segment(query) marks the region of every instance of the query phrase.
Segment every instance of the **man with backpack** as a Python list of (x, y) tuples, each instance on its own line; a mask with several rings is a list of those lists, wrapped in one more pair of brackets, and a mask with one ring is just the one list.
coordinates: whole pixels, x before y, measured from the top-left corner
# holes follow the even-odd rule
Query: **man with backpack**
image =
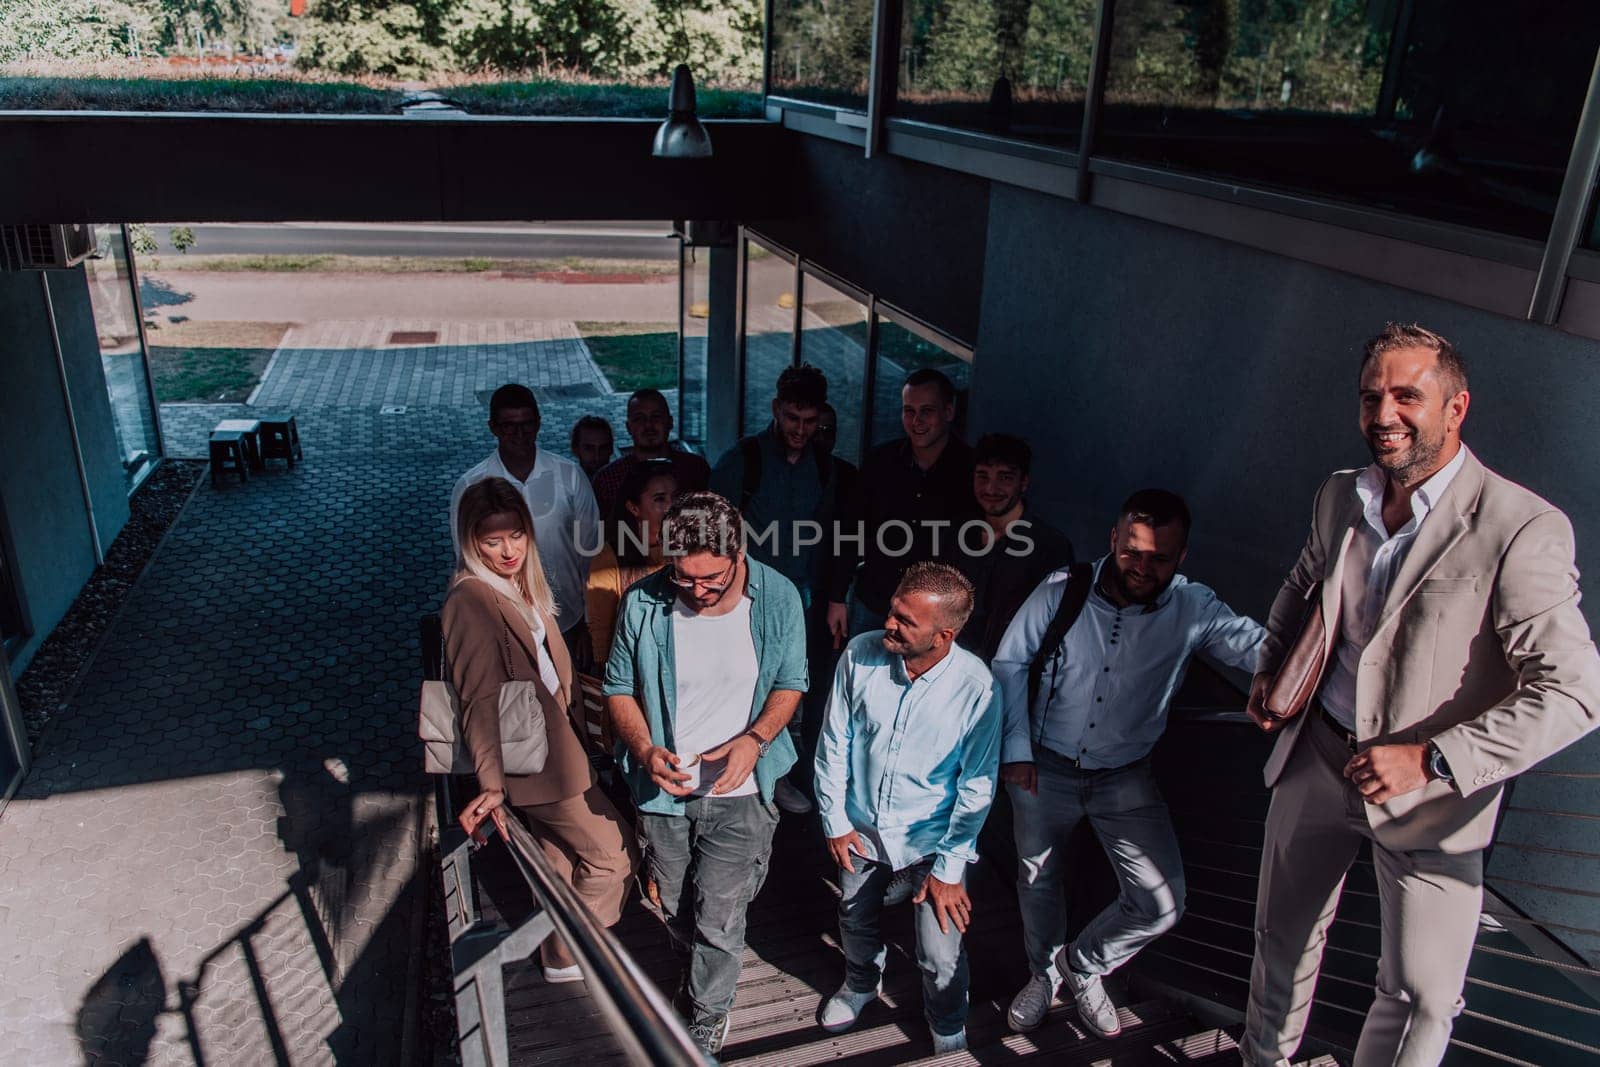
[[(1183, 499), (1165, 490), (1145, 489), (1131, 495), (1119, 510), (1107, 556), (1054, 572), (1030, 595), (1006, 631), (991, 667), (1005, 705), (1000, 775), (1012, 800), (1019, 866), (1018, 896), (1031, 977), (1009, 1006), (1008, 1023), (1022, 1033), (1042, 1023), (1062, 982), (1069, 987), (1085, 1025), (1104, 1038), (1121, 1033), (1118, 1016), (1101, 979), (1175, 924), (1184, 909), (1185, 883), (1177, 837), (1151, 771), (1149, 754), (1165, 728), (1168, 705), (1192, 654), (1200, 653), (1241, 670), (1252, 670), (1264, 630), (1255, 620), (1237, 615), (1208, 588), (1176, 574), (1185, 554), (1191, 518)], [(1069, 837), (1086, 818), (1114, 867), (1120, 895), (1068, 943), (1062, 881)]]
[[(808, 696), (800, 724), (799, 777), (810, 778), (811, 759), (827, 693), (826, 663), (824, 574), (837, 494), (836, 460), (815, 438), (827, 399), (827, 379), (816, 367), (806, 364), (785, 369), (779, 376), (771, 407), (772, 420), (761, 432), (741, 439), (717, 463), (711, 473), (710, 488), (738, 506), (748, 531), (747, 554), (778, 571), (796, 585), (807, 617), (808, 657), (813, 665), (812, 691), (821, 696)], [(776, 800), (782, 810), (800, 815), (812, 809), (802, 785), (779, 781)]]

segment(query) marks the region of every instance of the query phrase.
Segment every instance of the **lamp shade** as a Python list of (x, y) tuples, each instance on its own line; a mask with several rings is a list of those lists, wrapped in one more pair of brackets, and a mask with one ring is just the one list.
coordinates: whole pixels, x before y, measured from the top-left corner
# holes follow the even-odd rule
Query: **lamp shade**
[(658, 127), (654, 139), (652, 154), (657, 157), (682, 159), (711, 157), (712, 149), (709, 135), (696, 116), (695, 90), (692, 75), (687, 65), (681, 64), (675, 67), (669, 101), (669, 118)]

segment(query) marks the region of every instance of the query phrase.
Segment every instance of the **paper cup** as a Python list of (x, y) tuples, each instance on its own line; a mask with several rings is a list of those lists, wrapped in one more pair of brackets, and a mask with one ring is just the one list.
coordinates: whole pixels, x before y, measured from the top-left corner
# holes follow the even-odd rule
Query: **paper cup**
[(700, 784), (701, 776), (701, 757), (697, 755), (686, 758), (680, 755), (680, 762), (677, 769), (681, 773), (689, 775), (689, 780), (678, 784), (691, 791), (697, 790)]

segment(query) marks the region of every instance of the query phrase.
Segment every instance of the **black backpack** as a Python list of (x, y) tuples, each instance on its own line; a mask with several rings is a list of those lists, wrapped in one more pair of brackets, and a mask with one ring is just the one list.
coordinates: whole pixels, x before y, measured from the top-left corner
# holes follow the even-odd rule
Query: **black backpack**
[[(743, 463), (743, 477), (739, 510), (743, 513), (760, 486), (763, 472), (760, 443), (757, 436), (748, 436), (741, 439), (738, 443)], [(814, 442), (809, 446), (816, 464), (820, 483), (825, 494), (829, 491), (834, 473), (833, 457)]]
[(1046, 665), (1084, 608), (1093, 582), (1093, 566), (1090, 562), (1071, 565), (1061, 600), (1029, 665), (1028, 674), (1028, 709), (1030, 714), (1037, 699)]

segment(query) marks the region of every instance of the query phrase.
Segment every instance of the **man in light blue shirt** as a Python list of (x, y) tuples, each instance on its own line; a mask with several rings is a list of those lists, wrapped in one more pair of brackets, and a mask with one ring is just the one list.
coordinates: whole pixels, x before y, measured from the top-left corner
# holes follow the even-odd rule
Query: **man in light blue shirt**
[[(1114, 1037), (1122, 1027), (1100, 980), (1177, 922), (1183, 910), (1185, 887), (1182, 861), (1172, 824), (1147, 760), (1165, 727), (1168, 705), (1193, 653), (1200, 653), (1241, 670), (1252, 670), (1264, 630), (1252, 619), (1237, 615), (1208, 588), (1176, 574), (1185, 555), (1191, 516), (1180, 496), (1163, 490), (1141, 490), (1125, 501), (1111, 534), (1111, 552), (1096, 563), (1080, 611), (1054, 649), (1040, 648), (1069, 586), (1069, 570), (1056, 571), (1035, 590), (1010, 624), (991, 667), (1006, 703), (1001, 775), (1013, 804), (1020, 908), (1032, 978), (1012, 1001), (1007, 1021), (1020, 1033), (1041, 1024), (1064, 979), (1086, 1024), (1103, 1037)], [(1062, 880), (1067, 841), (1086, 817), (1111, 861), (1119, 883), (1119, 898), (1092, 920), (1068, 946)], [(1036, 697), (1030, 698), (1030, 667), (1043, 651)]]
[(996, 782), (1002, 710), (999, 691), (983, 661), (953, 643), (973, 609), (973, 586), (953, 566), (923, 561), (908, 568), (893, 595), (884, 629), (859, 634), (847, 647), (837, 669), (815, 759), (817, 804), (831, 853), (841, 869), (840, 935), (846, 962), (846, 982), (824, 1007), (821, 1024), (832, 1032), (847, 1030), (878, 993), (886, 952), (877, 927), (882, 908), (911, 899), (916, 908), (917, 956), (923, 975), (924, 1009), (937, 1054), (964, 1049), (969, 980), (963, 937), (973, 908), (964, 886), (966, 866), (977, 859), (976, 839), (991, 806)]

